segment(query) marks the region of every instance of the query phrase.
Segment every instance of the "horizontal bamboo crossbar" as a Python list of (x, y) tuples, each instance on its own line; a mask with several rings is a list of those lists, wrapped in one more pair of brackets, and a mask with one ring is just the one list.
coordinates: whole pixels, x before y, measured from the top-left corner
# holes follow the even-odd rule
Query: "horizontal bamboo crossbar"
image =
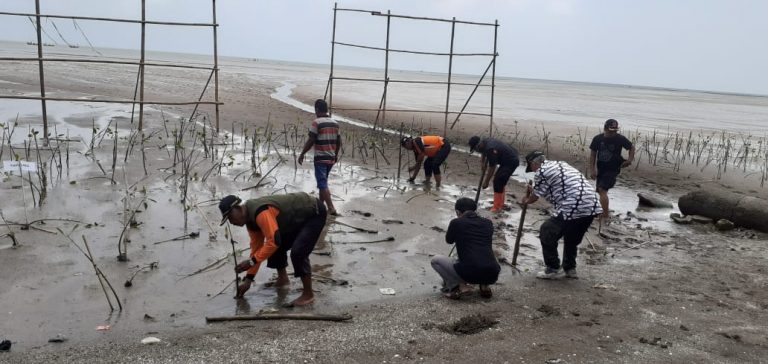
[(332, 42), (333, 44), (357, 48), (392, 52), (414, 54), (426, 55), (443, 56), (486, 56), (491, 57), (495, 55), (491, 53), (446, 53), (434, 52), (416, 51), (387, 48), (368, 46), (361, 45), (357, 44), (346, 43), (340, 42)]
[(424, 20), (442, 22), (462, 24), (472, 25), (489, 26), (498, 26), (498, 24), (491, 23), (477, 22), (449, 19), (426, 17), (419, 17), (403, 15), (395, 14), (383, 13), (379, 11), (375, 11), (359, 9), (345, 8), (336, 8), (337, 11), (356, 12), (368, 13), (374, 16), (380, 16), (398, 18), (412, 19), (417, 20)]
[[(389, 109), (389, 108), (385, 110), (388, 112), (400, 112), (417, 113), (440, 114), (445, 114), (445, 111), (427, 110), (403, 109)], [(381, 111), (384, 109), (370, 108), (343, 108), (335, 107), (334, 110), (349, 111)], [(446, 113), (451, 114), (473, 115), (476, 116), (490, 116), (490, 114), (485, 113), (465, 112), (461, 112), (449, 111)]]
[(92, 99), (65, 98), (30, 96), (0, 95), (0, 99), (40, 100), (51, 101), (74, 102), (108, 103), (129, 104), (140, 104), (140, 103), (152, 105), (168, 105), (172, 106), (195, 105), (224, 105), (220, 102), (210, 101), (192, 101), (176, 102), (154, 101), (143, 101), (143, 102), (131, 100)]
[(91, 20), (98, 21), (118, 22), (140, 24), (163, 25), (186, 26), (218, 27), (218, 24), (210, 23), (175, 22), (157, 21), (147, 21), (127, 19), (117, 18), (93, 17), (77, 16), (54, 15), (46, 14), (25, 13), (4, 12), (0, 12), (0, 15), (31, 17), (38, 17), (61, 19)]
[[(112, 64), (127, 65), (141, 65), (141, 61), (123, 61), (103, 60), (91, 59), (69, 58), (47, 58), (25, 57), (0, 57), (0, 61), (32, 61), (36, 62), (40, 61), (49, 62), (61, 62), (84, 63)], [(168, 67), (175, 68), (209, 70), (209, 71), (214, 69), (213, 67), (182, 65), (166, 63), (143, 62), (144, 66)]]
[[(410, 80), (395, 80), (391, 79), (387, 81), (390, 83), (397, 83), (420, 84), (433, 84), (446, 85), (449, 83), (445, 81), (432, 81)], [(335, 80), (359, 81), (374, 82), (385, 82), (385, 79), (365, 78), (339, 77), (331, 77)], [(476, 83), (452, 82), (451, 81), (450, 85), (472, 86), (476, 86)], [(491, 87), (491, 85), (485, 84), (480, 84), (479, 87)]]

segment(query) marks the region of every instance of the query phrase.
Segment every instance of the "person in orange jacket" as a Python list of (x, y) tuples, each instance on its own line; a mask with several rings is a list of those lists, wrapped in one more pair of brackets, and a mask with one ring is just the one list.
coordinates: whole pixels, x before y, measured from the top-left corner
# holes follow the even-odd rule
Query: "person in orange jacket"
[(408, 150), (412, 150), (416, 159), (416, 164), (408, 169), (412, 176), (407, 180), (413, 183), (418, 175), (421, 165), (423, 162), (425, 174), (425, 183), (429, 183), (433, 174), (435, 178), (436, 187), (440, 187), (441, 183), (441, 174), (440, 167), (447, 158), (451, 150), (451, 145), (445, 138), (438, 136), (423, 136), (415, 138), (406, 137), (401, 140), (401, 146)]
[(481, 163), (485, 176), (481, 188), (486, 189), (489, 185), (491, 178), (493, 178), (494, 197), (491, 212), (500, 212), (504, 206), (505, 198), (505, 186), (519, 164), (519, 155), (517, 150), (506, 143), (493, 138), (486, 138), (481, 140), (479, 136), (474, 136), (469, 139), (470, 152), (479, 151), (482, 155)]
[(312, 288), (311, 269), (309, 258), (326, 223), (327, 211), (323, 202), (303, 192), (281, 195), (273, 195), (247, 200), (244, 204), (238, 196), (230, 195), (225, 197), (218, 203), (222, 216), (221, 226), (228, 221), (237, 226), (246, 226), (249, 234), (251, 251), (249, 258), (237, 264), (235, 269), (236, 273), (246, 272), (246, 277), (238, 287), (236, 298), (241, 298), (249, 290), (261, 264), (266, 261), (269, 268), (277, 269), (278, 277), (275, 287), (280, 288), (290, 284), (286, 269), (289, 249), (295, 277), (301, 278), (303, 286), (303, 293), (288, 305), (293, 306), (306, 306), (315, 302)]

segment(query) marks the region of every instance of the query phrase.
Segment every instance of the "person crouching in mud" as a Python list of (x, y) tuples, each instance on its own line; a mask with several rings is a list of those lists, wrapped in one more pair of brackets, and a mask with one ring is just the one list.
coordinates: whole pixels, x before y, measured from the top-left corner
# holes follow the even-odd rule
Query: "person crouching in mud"
[(243, 205), (241, 199), (233, 195), (225, 196), (218, 205), (223, 217), (220, 225), (228, 221), (237, 226), (246, 226), (250, 239), (251, 254), (248, 259), (238, 263), (235, 269), (237, 273), (246, 272), (246, 277), (238, 287), (236, 298), (241, 298), (249, 290), (261, 264), (266, 261), (269, 268), (278, 269), (278, 279), (275, 285), (278, 289), (286, 287), (290, 284), (286, 269), (289, 249), (295, 277), (301, 278), (304, 292), (288, 306), (306, 306), (315, 302), (312, 288), (311, 269), (309, 258), (326, 223), (327, 211), (322, 201), (303, 192), (281, 195), (268, 196), (247, 200)]
[(458, 259), (442, 256), (435, 256), (431, 261), (432, 266), (442, 278), (444, 282), (444, 287), (448, 292), (444, 297), (456, 299), (472, 294), (473, 290), (472, 284), (479, 284), (480, 294), (482, 298), (492, 298), (492, 291), (489, 285), (497, 282), (500, 268), (492, 249), (493, 223), (488, 219), (479, 216), (476, 212), (477, 205), (474, 200), (467, 198), (459, 198), (455, 204), (456, 218), (451, 221), (445, 236), (447, 244), (456, 244)]

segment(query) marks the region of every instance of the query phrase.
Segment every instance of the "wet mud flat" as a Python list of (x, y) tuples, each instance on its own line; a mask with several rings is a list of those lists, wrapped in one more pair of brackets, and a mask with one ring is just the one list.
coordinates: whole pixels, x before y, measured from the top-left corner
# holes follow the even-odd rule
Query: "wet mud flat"
[[(336, 220), (353, 227), (330, 223), (312, 258), (319, 301), (309, 313), (350, 313), (355, 318), (346, 323), (263, 322), (204, 325), (204, 317), (270, 311), (298, 294), (294, 289), (279, 294), (267, 286), (273, 273), (263, 269), (244, 302), (232, 300), (231, 246), (223, 228), (218, 228), (217, 198), (236, 191), (242, 197), (315, 189), (311, 167), (295, 165), (290, 157), (303, 141), (303, 130), (290, 126), (309, 115), (270, 98), (275, 82), (255, 83), (265, 90), (258, 98), (274, 113), (244, 124), (230, 124), (212, 141), (202, 146), (201, 126), (188, 127), (183, 148), (174, 148), (174, 131), (183, 128), (177, 117), (188, 113), (166, 111), (167, 123), (154, 113), (142, 157), (136, 137), (127, 162), (121, 161), (133, 135), (127, 123), (118, 127), (115, 178), (112, 173), (114, 136), (106, 132), (93, 157), (89, 153), (90, 133), (70, 147), (70, 168), (48, 173), (47, 196), (41, 209), (32, 205), (28, 182), (10, 176), (2, 185), (3, 213), (21, 245), (14, 249), (5, 237), (0, 242), (0, 307), (4, 307), (3, 336), (14, 340), (14, 348), (1, 359), (10, 361), (113, 362), (238, 362), (257, 358), (274, 362), (303, 360), (325, 362), (417, 361), (624, 362), (677, 361), (758, 362), (767, 354), (768, 330), (758, 323), (766, 321), (765, 235), (739, 229), (722, 233), (707, 225), (676, 226), (667, 217), (674, 209), (638, 210), (634, 192), (651, 191), (673, 201), (690, 182), (672, 181), (664, 186), (652, 176), (625, 174), (614, 194), (615, 223), (600, 229), (594, 225), (579, 252), (580, 280), (541, 282), (532, 277), (541, 266), (537, 232), (549, 209), (544, 203), (531, 206), (524, 226), (519, 271), (503, 263), (503, 273), (490, 301), (475, 296), (456, 302), (439, 298), (439, 278), (429, 269), (429, 255), (449, 253), (441, 231), (454, 215), (453, 202), (459, 196), (475, 195), (477, 158), (452, 152), (442, 189), (394, 182), (398, 147), (392, 135), (372, 135), (361, 127), (345, 125), (349, 149), (331, 177), (332, 192), (342, 216)], [(510, 182), (507, 212), (492, 217), (498, 231), (493, 244), (502, 263), (509, 260), (521, 209), (511, 202), (523, 193), (522, 185)], [(56, 228), (80, 244), (85, 235), (100, 268), (115, 287), (125, 308), (111, 314), (90, 263)], [(125, 225), (129, 241), (122, 245), (129, 261), (117, 262), (118, 242)], [(247, 249), (247, 234), (235, 228), (236, 249)], [(440, 327), (480, 328), (470, 335), (447, 332)], [(161, 345), (143, 345), (138, 342), (147, 335), (161, 338)], [(174, 160), (194, 150), (189, 169)], [(91, 118), (73, 118), (70, 123), (89, 129)], [(255, 160), (251, 153), (254, 129), (260, 141)], [(26, 221), (61, 217), (72, 221), (52, 220), (25, 226)], [(63, 343), (47, 343), (59, 333), (69, 339)], [(383, 296), (378, 288), (394, 288), (395, 296)], [(490, 206), (486, 193), (481, 198), (482, 208)], [(403, 155), (403, 166), (412, 163), (412, 156)], [(463, 319), (478, 314), (490, 320)], [(108, 332), (95, 329), (110, 324)]]

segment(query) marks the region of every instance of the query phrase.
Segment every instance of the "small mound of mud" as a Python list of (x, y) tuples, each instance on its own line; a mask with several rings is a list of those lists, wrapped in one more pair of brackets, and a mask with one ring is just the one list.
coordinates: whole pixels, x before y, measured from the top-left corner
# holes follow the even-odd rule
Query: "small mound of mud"
[(482, 314), (471, 315), (465, 316), (452, 323), (438, 326), (438, 328), (445, 332), (456, 335), (469, 335), (478, 333), (495, 325), (499, 322), (494, 319)]
[(537, 309), (537, 311), (542, 313), (543, 315), (548, 317), (551, 316), (560, 316), (561, 314), (560, 310), (557, 308), (549, 305), (543, 304), (542, 304), (540, 308)]

